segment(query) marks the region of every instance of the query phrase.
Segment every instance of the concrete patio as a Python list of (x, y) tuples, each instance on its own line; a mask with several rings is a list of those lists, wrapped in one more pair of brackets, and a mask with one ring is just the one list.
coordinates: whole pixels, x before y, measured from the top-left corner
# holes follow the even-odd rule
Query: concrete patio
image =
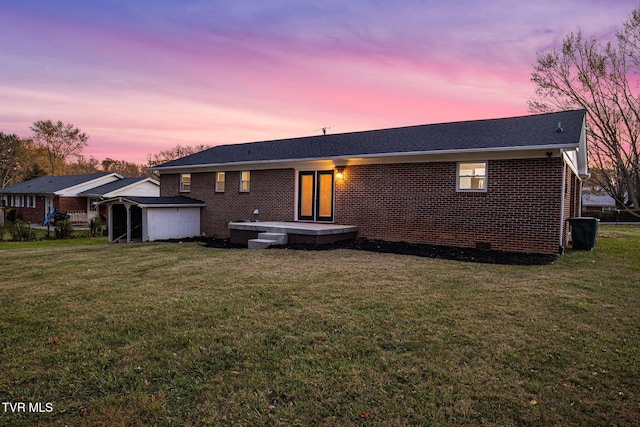
[(357, 226), (319, 223), (293, 222), (275, 222), (269, 221), (261, 222), (232, 222), (228, 224), (230, 232), (230, 239), (231, 243), (246, 245), (251, 249), (264, 248), (274, 245), (295, 244), (311, 244), (316, 245), (329, 244), (341, 241), (355, 239), (358, 231)]

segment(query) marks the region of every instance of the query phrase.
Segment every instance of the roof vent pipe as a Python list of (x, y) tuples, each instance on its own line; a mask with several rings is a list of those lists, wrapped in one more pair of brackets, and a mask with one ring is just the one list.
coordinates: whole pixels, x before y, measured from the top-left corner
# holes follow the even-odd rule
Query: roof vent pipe
[(556, 130), (556, 133), (562, 133), (563, 131), (563, 129), (561, 125), (561, 122), (558, 122), (558, 126)]

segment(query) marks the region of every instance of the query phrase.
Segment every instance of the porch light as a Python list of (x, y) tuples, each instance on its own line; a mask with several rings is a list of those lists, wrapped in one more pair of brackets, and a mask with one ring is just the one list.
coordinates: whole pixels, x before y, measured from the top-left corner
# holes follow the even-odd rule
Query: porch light
[(335, 177), (337, 182), (343, 182), (344, 178), (344, 166), (340, 166), (336, 167), (336, 172)]

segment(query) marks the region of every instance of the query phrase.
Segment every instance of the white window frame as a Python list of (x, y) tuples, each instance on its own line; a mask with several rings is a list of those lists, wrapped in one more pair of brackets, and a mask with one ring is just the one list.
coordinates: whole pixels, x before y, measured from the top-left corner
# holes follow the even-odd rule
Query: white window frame
[[(190, 173), (184, 173), (180, 174), (180, 192), (190, 192), (191, 190), (191, 179), (192, 177)], [(188, 182), (185, 182), (185, 177), (188, 177)]]
[(26, 198), (26, 207), (31, 208), (36, 208), (36, 196), (34, 195), (27, 195)]
[[(239, 191), (242, 192), (250, 192), (250, 184), (251, 180), (250, 175), (250, 171), (241, 171), (240, 174), (240, 187)], [(247, 180), (246, 178), (245, 180), (245, 173), (246, 175)]]
[(97, 212), (98, 210), (98, 206), (96, 203), (100, 200), (96, 198), (89, 198), (88, 201), (88, 212)]
[[(475, 193), (487, 192), (488, 184), (488, 161), (468, 161), (464, 162), (458, 162), (456, 172), (456, 190), (459, 192), (477, 192)], [(463, 166), (468, 165), (479, 165), (484, 164), (484, 175), (480, 175), (475, 173), (472, 175), (461, 175), (461, 171)], [(469, 188), (461, 186), (461, 178), (466, 178), (477, 179), (481, 178), (483, 181), (483, 188)], [(480, 168), (474, 168), (474, 170)]]
[[(216, 172), (215, 179), (215, 192), (222, 193), (225, 191), (226, 177), (226, 173), (224, 172)], [(222, 177), (222, 179), (219, 178)]]
[(16, 194), (12, 195), (12, 207), (24, 207), (24, 196), (20, 194)]
[(7, 207), (8, 205), (8, 197), (7, 195), (4, 195), (0, 196), (0, 206), (3, 207)]

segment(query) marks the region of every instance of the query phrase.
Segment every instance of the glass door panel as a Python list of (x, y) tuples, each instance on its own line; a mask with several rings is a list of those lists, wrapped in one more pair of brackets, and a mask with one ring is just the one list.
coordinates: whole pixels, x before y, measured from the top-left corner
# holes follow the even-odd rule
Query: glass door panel
[(318, 201), (317, 210), (317, 214), (316, 221), (333, 221), (333, 171), (322, 171), (318, 173), (318, 180), (317, 197)]
[(300, 172), (299, 179), (299, 220), (314, 220), (314, 210), (315, 176), (315, 172)]

